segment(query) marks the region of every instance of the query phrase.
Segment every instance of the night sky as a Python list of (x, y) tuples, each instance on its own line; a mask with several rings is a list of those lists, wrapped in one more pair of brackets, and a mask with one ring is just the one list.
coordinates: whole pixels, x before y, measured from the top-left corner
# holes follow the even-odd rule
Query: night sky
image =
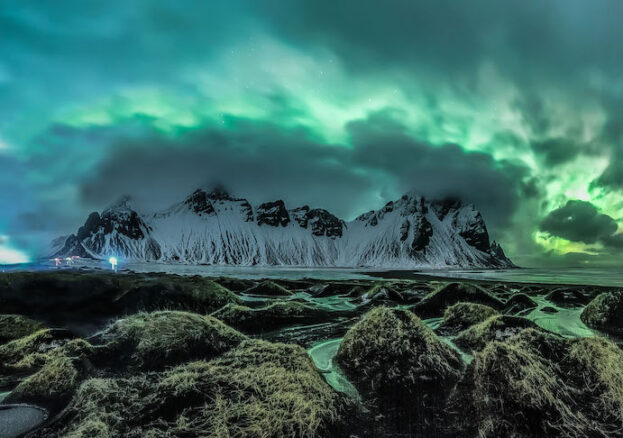
[(254, 0), (201, 1), (127, 0), (3, 0), (0, 6), (0, 263), (18, 262), (37, 256), (55, 236), (74, 232), (90, 211), (99, 210), (123, 194), (131, 195), (140, 210), (160, 209), (182, 199), (197, 186), (218, 181), (255, 203), (282, 198), (291, 208), (303, 204), (324, 208), (345, 219), (378, 207), (412, 189), (428, 197), (454, 196), (473, 203), (482, 211), (493, 239), (500, 241), (511, 259), (522, 266), (619, 264), (623, 253), (623, 25), (623, 3), (619, 0), (502, 1)]

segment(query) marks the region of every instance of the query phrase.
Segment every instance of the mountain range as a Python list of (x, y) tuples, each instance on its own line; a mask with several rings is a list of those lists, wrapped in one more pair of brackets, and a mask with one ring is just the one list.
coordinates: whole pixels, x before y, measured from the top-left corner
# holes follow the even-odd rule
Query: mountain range
[(289, 209), (281, 199), (253, 206), (246, 199), (233, 196), (221, 187), (210, 189), (198, 189), (181, 201), (164, 210), (153, 213), (141, 213), (135, 210), (129, 198), (124, 197), (101, 212), (92, 212), (76, 233), (62, 239), (57, 239), (53, 257), (75, 256), (102, 259), (112, 256), (125, 260), (227, 265), (269, 265), (316, 267), (437, 268), (457, 267), (466, 268), (506, 268), (514, 266), (496, 241), (491, 242), (483, 217), (473, 205), (454, 200), (428, 200), (413, 193), (408, 193), (377, 211), (370, 211), (347, 223), (326, 210), (307, 206)]

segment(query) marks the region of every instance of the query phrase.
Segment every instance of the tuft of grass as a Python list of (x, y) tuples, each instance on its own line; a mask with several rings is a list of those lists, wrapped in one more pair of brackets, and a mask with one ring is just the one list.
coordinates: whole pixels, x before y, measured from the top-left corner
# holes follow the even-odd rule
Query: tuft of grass
[(478, 351), (483, 349), (490, 341), (503, 341), (517, 334), (523, 330), (530, 328), (539, 329), (535, 323), (525, 318), (505, 315), (495, 315), (488, 318), (484, 321), (472, 326), (458, 334), (454, 341), (456, 345), (466, 350)]
[(0, 344), (2, 344), (17, 339), (30, 335), (44, 328), (43, 324), (39, 322), (22, 315), (12, 314), (0, 314)]
[(461, 302), (448, 307), (444, 313), (443, 320), (437, 330), (440, 333), (447, 335), (455, 334), (468, 328), (474, 325), (482, 322), (495, 315), (499, 315), (499, 312), (489, 306), (473, 303), (465, 303)]
[(209, 361), (190, 362), (165, 371), (139, 374), (128, 378), (89, 379), (81, 385), (63, 417), (40, 436), (62, 436), (75, 438), (91, 436), (158, 437), (201, 436), (218, 437), (312, 437), (335, 436), (343, 415), (349, 407), (348, 403), (328, 386), (316, 369), (303, 348), (294, 345), (276, 344), (255, 340), (247, 340), (220, 357)]
[(143, 312), (118, 320), (112, 324), (97, 338), (97, 342), (105, 345), (106, 354), (116, 362), (115, 366), (127, 367), (139, 369), (156, 369), (190, 360), (208, 359), (223, 353), (236, 346), (247, 337), (213, 317), (178, 311), (158, 311), (150, 313)]
[(89, 361), (93, 348), (87, 341), (80, 339), (74, 339), (61, 346), (46, 353), (43, 365), (37, 372), (20, 382), (5, 400), (11, 403), (31, 403), (48, 408), (53, 411), (63, 406), (67, 403), (82, 380), (89, 374), (93, 367)]
[(582, 312), (580, 318), (589, 327), (609, 332), (618, 335), (623, 334), (623, 294), (620, 290), (616, 292), (608, 292), (600, 294), (589, 303)]
[(9, 374), (28, 372), (32, 371), (43, 366), (48, 359), (48, 353), (53, 350), (63, 345), (69, 340), (73, 338), (71, 334), (65, 330), (51, 329), (41, 329), (29, 335), (9, 342), (0, 346), (0, 373), (11, 375)]
[(542, 331), (527, 329), (504, 342), (491, 342), (481, 351), (475, 354), (464, 378), (454, 391), (451, 405), (458, 411), (456, 433), (460, 436), (478, 436), (482, 438), (504, 436), (522, 437), (555, 436), (579, 438), (584, 437), (611, 437), (620, 436), (623, 416), (623, 352), (614, 344), (603, 339), (587, 338), (570, 340)]

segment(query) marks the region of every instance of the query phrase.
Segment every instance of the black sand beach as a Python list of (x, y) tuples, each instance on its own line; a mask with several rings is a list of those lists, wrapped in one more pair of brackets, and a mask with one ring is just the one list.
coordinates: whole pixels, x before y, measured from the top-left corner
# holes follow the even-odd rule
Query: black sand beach
[(12, 272), (0, 275), (0, 360), (0, 391), (11, 391), (0, 406), (23, 406), (2, 411), (2, 422), (33, 437), (194, 436), (280, 437), (370, 437), (619, 436), (623, 415), (623, 353), (619, 347), (623, 326), (623, 293), (615, 287), (513, 283), (442, 278), (396, 272), (372, 273), (383, 280), (264, 279), (260, 280), (147, 273), (115, 273), (95, 271)]

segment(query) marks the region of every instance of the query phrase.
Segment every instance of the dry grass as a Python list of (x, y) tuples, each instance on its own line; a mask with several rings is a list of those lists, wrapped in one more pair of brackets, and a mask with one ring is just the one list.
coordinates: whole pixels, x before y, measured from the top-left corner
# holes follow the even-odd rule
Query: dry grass
[(115, 361), (117, 366), (139, 369), (156, 369), (190, 360), (201, 359), (209, 359), (234, 347), (244, 340), (245, 336), (213, 317), (178, 311), (158, 311), (150, 313), (139, 313), (116, 321), (99, 337), (98, 342), (103, 344), (107, 355)]
[(297, 346), (249, 340), (220, 357), (210, 361), (191, 362), (163, 372), (142, 374), (123, 379), (91, 379), (82, 384), (70, 406), (66, 417), (52, 428), (41, 432), (39, 436), (94, 437), (106, 438), (115, 436), (134, 437), (312, 437), (333, 436), (346, 405), (340, 396), (326, 384), (303, 349)]
[(623, 353), (614, 343), (601, 339), (591, 338), (568, 340), (545, 332), (529, 329), (504, 342), (491, 342), (480, 352), (476, 353), (464, 380), (457, 388), (454, 398), (455, 405), (460, 410), (457, 433), (467, 436), (492, 437), (506, 436), (523, 437), (555, 436), (576, 438), (587, 437), (620, 437), (623, 420)]
[(360, 384), (372, 391), (391, 394), (396, 390), (416, 393), (424, 382), (434, 382), (446, 385), (456, 380), (460, 375), (462, 363), (457, 352), (444, 343), (416, 316), (409, 311), (377, 307), (369, 312), (353, 327), (346, 333), (336, 357), (341, 367)]
[(44, 328), (43, 324), (22, 315), (8, 314), (0, 314), (0, 344), (24, 337)]
[(581, 314), (581, 319), (587, 326), (617, 334), (623, 334), (623, 292), (609, 292), (600, 294), (587, 305)]
[(444, 314), (443, 320), (437, 330), (439, 333), (448, 334), (455, 334), (474, 325), (482, 322), (493, 316), (497, 315), (500, 313), (489, 306), (473, 303), (457, 303), (447, 308)]
[(44, 365), (48, 357), (48, 352), (66, 343), (72, 336), (67, 332), (63, 330), (43, 329), (24, 337), (9, 342), (0, 346), (0, 373), (5, 374), (11, 374), (32, 371)]
[(478, 351), (483, 349), (490, 341), (503, 341), (517, 334), (523, 330), (530, 328), (538, 329), (538, 326), (533, 322), (525, 318), (505, 315), (495, 315), (488, 318), (484, 321), (472, 326), (461, 332), (454, 340), (455, 344), (466, 350)]

